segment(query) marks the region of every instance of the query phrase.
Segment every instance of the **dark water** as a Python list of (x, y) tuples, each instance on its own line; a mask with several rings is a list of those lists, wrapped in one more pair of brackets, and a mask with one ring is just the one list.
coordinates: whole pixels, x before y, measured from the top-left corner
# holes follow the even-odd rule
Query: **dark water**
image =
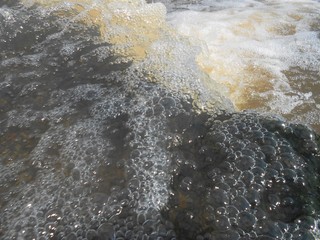
[(319, 136), (308, 127), (287, 122), (279, 118), (250, 112), (234, 112), (227, 107), (212, 111), (200, 109), (191, 95), (174, 91), (152, 78), (142, 69), (131, 70), (133, 62), (121, 63), (108, 42), (99, 39), (99, 29), (70, 21), (73, 15), (62, 17), (41, 12), (41, 8), (27, 8), (19, 6), (1, 7), (0, 76), (0, 239), (218, 239), (318, 239), (319, 199)]

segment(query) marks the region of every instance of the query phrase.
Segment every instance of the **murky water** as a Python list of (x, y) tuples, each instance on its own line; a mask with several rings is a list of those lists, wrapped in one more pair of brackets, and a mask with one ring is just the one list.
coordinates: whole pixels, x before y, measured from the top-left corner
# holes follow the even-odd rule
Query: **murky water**
[[(0, 239), (244, 239), (319, 239), (319, 151), (320, 137), (303, 122), (318, 128), (319, 37), (315, 37), (319, 30), (317, 23), (318, 3), (310, 1), (304, 3), (288, 2), (281, 4), (269, 1), (236, 1), (164, 2), (167, 7), (160, 3), (147, 4), (141, 1), (25, 1), (20, 2), (1, 2), (0, 17)], [(281, 16), (279, 25), (273, 20), (273, 16)], [(289, 20), (297, 24), (288, 28)], [(253, 108), (256, 112), (240, 110)], [(292, 41), (300, 42), (299, 48)]]

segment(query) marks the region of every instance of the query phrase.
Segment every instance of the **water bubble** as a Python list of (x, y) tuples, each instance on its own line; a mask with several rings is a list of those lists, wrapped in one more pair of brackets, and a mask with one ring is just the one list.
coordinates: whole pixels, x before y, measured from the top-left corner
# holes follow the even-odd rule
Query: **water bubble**
[(242, 181), (244, 182), (246, 186), (248, 186), (252, 184), (254, 179), (254, 176), (252, 172), (250, 171), (244, 171), (241, 176)]
[(252, 169), (255, 165), (255, 161), (252, 157), (248, 156), (243, 156), (239, 157), (236, 161), (236, 166), (239, 170), (243, 171)]
[(125, 238), (128, 239), (133, 239), (134, 234), (133, 231), (129, 230), (125, 232)]
[(163, 97), (165, 98), (161, 98), (159, 102), (165, 109), (170, 109), (176, 106), (176, 103), (174, 99), (170, 97)]
[(288, 207), (293, 206), (295, 202), (293, 198), (289, 197), (286, 197), (282, 199), (282, 203), (281, 203), (284, 207)]
[(218, 188), (226, 191), (229, 192), (231, 188), (230, 187), (227, 183), (223, 182), (219, 182), (215, 183), (216, 188)]
[(315, 139), (315, 135), (313, 131), (309, 128), (306, 126), (299, 124), (291, 124), (290, 127), (292, 128), (294, 135), (305, 140), (311, 140), (313, 141)]
[(31, 216), (28, 218), (27, 225), (31, 227), (35, 227), (38, 223), (38, 221), (36, 217), (35, 216)]
[(240, 239), (240, 235), (237, 231), (231, 230), (229, 230), (225, 233), (224, 238), (224, 239), (233, 240), (238, 240)]
[(230, 218), (234, 218), (237, 217), (237, 216), (239, 212), (237, 208), (231, 205), (230, 205), (228, 206), (227, 206), (226, 210), (228, 215)]
[(256, 232), (260, 235), (265, 235), (269, 237), (277, 239), (281, 239), (282, 237), (282, 233), (280, 229), (277, 225), (277, 224), (269, 220), (263, 220), (257, 222), (258, 227), (257, 228), (258, 231)]
[(242, 212), (241, 211), (238, 215), (238, 224), (240, 228), (246, 232), (250, 232), (254, 227), (256, 223), (257, 220), (254, 215), (246, 211)]
[(81, 175), (79, 170), (77, 169), (73, 169), (71, 173), (73, 180), (78, 181), (80, 180), (80, 175)]
[(229, 202), (229, 198), (227, 192), (221, 189), (216, 189), (209, 191), (206, 198), (208, 203), (212, 203), (213, 205), (217, 207), (220, 206), (224, 206), (228, 204)]
[(77, 240), (77, 236), (76, 233), (73, 232), (69, 234), (66, 236), (66, 239), (71, 240)]
[(216, 212), (216, 215), (225, 215), (226, 213), (226, 208), (224, 207), (218, 207), (215, 212)]
[(293, 239), (293, 237), (292, 233), (288, 232), (285, 232), (283, 236), (285, 240), (289, 240)]
[(296, 231), (292, 234), (293, 238), (293, 239), (302, 240), (316, 240), (314, 236), (313, 236), (311, 232), (308, 231), (303, 229), (300, 229)]
[(217, 142), (224, 142), (226, 138), (225, 134), (222, 132), (216, 132), (211, 135), (213, 139)]
[(210, 205), (209, 205), (205, 207), (204, 216), (205, 214), (205, 220), (210, 223), (214, 222), (215, 218), (215, 209)]
[(259, 142), (257, 143), (261, 142), (261, 138), (262, 140), (264, 136), (263, 132), (262, 132), (258, 130), (253, 130), (255, 131), (251, 131), (249, 135), (250, 139), (251, 139), (255, 142)]
[(108, 240), (110, 240), (114, 239), (115, 233), (112, 225), (107, 223), (104, 223), (100, 225), (97, 231), (100, 238)]
[(254, 176), (264, 177), (265, 173), (265, 170), (262, 168), (258, 166), (254, 166), (256, 167), (252, 168), (251, 172), (255, 175)]
[(226, 216), (220, 216), (222, 215), (218, 216), (217, 216), (215, 220), (215, 224), (216, 228), (220, 230), (220, 231), (224, 231), (229, 230), (231, 226), (229, 220)]
[(268, 196), (268, 200), (270, 204), (274, 206), (278, 206), (280, 205), (280, 201), (281, 201), (279, 196), (276, 194), (269, 194)]
[(269, 180), (272, 180), (277, 178), (279, 173), (278, 172), (278, 171), (272, 168), (268, 168), (267, 167), (266, 172), (265, 178)]
[(251, 206), (250, 204), (245, 197), (241, 196), (239, 196), (235, 197), (232, 201), (233, 205), (240, 211), (244, 211), (249, 210)]
[(271, 145), (269, 146), (277, 147), (278, 143), (277, 142), (274, 138), (275, 137), (264, 137), (263, 139), (263, 143), (266, 145)]
[(160, 224), (157, 229), (158, 236), (159, 235), (163, 237), (166, 237), (167, 235), (167, 230), (165, 225), (161, 224)]
[(290, 154), (294, 152), (293, 148), (289, 145), (281, 144), (283, 145), (279, 145), (278, 148), (280, 154)]
[(316, 225), (315, 219), (310, 216), (303, 216), (305, 217), (300, 217), (300, 218), (295, 220), (295, 222), (299, 224), (299, 227), (307, 230), (314, 230)]
[(312, 153), (314, 154), (318, 153), (319, 149), (319, 147), (317, 143), (313, 141), (309, 140), (308, 140), (304, 142), (303, 146), (304, 150), (303, 148), (303, 153), (307, 154), (311, 154)]
[(183, 178), (180, 184), (180, 188), (185, 191), (189, 191), (191, 189), (192, 183), (192, 178), (188, 177), (184, 177), (186, 178)]
[(215, 180), (217, 176), (219, 179), (221, 172), (222, 171), (218, 168), (215, 168), (213, 169), (209, 171), (208, 171), (207, 175), (209, 179)]
[(262, 148), (261, 149), (263, 153), (264, 153), (266, 157), (266, 161), (269, 163), (270, 163), (274, 160), (276, 155), (276, 151), (275, 147), (274, 147), (270, 145), (264, 145), (260, 147)]
[(295, 171), (291, 169), (285, 168), (285, 170), (284, 168), (282, 172), (281, 172), (286, 181), (290, 182), (294, 182), (297, 177), (296, 173)]
[(146, 234), (150, 234), (155, 230), (154, 227), (155, 227), (154, 222), (153, 220), (148, 220), (144, 222), (143, 225), (144, 231)]
[(253, 206), (257, 206), (259, 205), (261, 201), (260, 199), (260, 195), (258, 191), (253, 189), (248, 189), (246, 194), (245, 196), (249, 203)]
[(158, 116), (165, 110), (163, 106), (159, 104), (156, 104), (156, 106), (155, 104), (153, 108), (154, 116)]
[(218, 173), (216, 174), (220, 174), (220, 171), (229, 172), (230, 172), (230, 173), (234, 171), (234, 167), (233, 166), (230, 162), (226, 161), (223, 161), (215, 171)]
[(242, 141), (236, 140), (231, 140), (229, 144), (229, 148), (233, 149), (233, 151), (240, 151), (244, 149), (245, 145)]
[(137, 215), (137, 222), (142, 225), (146, 220), (146, 218), (144, 214), (140, 213)]

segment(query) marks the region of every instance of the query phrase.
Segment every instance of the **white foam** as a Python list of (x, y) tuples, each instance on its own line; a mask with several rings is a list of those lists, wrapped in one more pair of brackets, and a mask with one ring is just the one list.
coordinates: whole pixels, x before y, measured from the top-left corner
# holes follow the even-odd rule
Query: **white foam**
[(244, 1), (202, 1), (202, 6), (216, 7), (214, 11), (209, 12), (189, 10), (169, 13), (168, 20), (180, 33), (191, 38), (194, 43), (202, 47), (202, 53), (198, 58), (198, 63), (210, 76), (213, 81), (217, 81), (226, 87), (228, 96), (239, 109), (253, 108), (283, 114), (289, 114), (298, 106), (304, 105), (306, 101), (310, 101), (314, 96), (306, 98), (302, 96), (313, 94), (305, 89), (293, 89), (293, 84), (284, 72), (297, 67), (309, 71), (320, 71), (320, 42), (318, 32), (313, 29), (319, 27), (318, 21), (320, 9), (320, 3), (313, 1), (256, 1), (246, 0)]

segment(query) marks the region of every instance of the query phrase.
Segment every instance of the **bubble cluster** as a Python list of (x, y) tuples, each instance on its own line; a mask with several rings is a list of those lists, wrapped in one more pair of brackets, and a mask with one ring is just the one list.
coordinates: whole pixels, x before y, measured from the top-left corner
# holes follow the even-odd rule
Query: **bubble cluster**
[(213, 84), (220, 83), (225, 87), (225, 93), (239, 110), (254, 109), (263, 112), (270, 112), (279, 114), (292, 121), (306, 122), (319, 131), (320, 101), (318, 96), (320, 59), (319, 50), (319, 34), (320, 26), (318, 18), (320, 7), (319, 1), (310, 0), (301, 2), (297, 1), (276, 2), (272, 1), (242, 0), (244, 1), (228, 0), (223, 1), (215, 0), (201, 0), (193, 1), (177, 0), (173, 1), (167, 0), (157, 0), (172, 8), (183, 8), (179, 11), (174, 11), (168, 14), (168, 20), (181, 34), (190, 38), (203, 49), (202, 53), (198, 58), (199, 66), (210, 75)]
[[(193, 91), (178, 91), (187, 73), (181, 76), (176, 72), (170, 73), (169, 66), (165, 66), (161, 76), (166, 76), (172, 85), (163, 83), (144, 68), (155, 62), (134, 63), (117, 61), (118, 57), (107, 42), (96, 40), (100, 30), (77, 22), (72, 22), (72, 17), (59, 18), (35, 6), (29, 9), (19, 6), (13, 8), (0, 8), (1, 38), (0, 87), (0, 239), (88, 239), (203, 239), (278, 238), (297, 239), (303, 237), (312, 239), (317, 230), (318, 208), (318, 136), (306, 127), (249, 113), (229, 113), (229, 102), (222, 102), (216, 106), (225, 106), (224, 111), (209, 112), (200, 107)], [(190, 83), (186, 77), (187, 86), (195, 88), (200, 84), (199, 78)]]
[[(170, 239), (175, 237), (172, 224), (161, 216), (159, 209), (163, 207), (167, 200), (169, 179), (168, 170), (170, 158), (166, 150), (165, 119), (176, 115), (184, 109), (176, 95), (155, 84), (146, 81), (143, 73), (130, 68), (130, 63), (122, 64), (113, 64), (117, 56), (112, 53), (107, 43), (96, 41), (97, 30), (77, 23), (70, 24), (66, 30), (64, 19), (48, 15), (36, 8), (28, 9), (18, 7), (14, 9), (1, 9), (1, 17), (2, 29), (7, 35), (1, 43), (1, 57), (0, 70), (3, 75), (0, 86), (1, 151), (0, 166), (0, 237), (6, 239), (149, 239), (157, 238)], [(21, 38), (26, 40), (20, 44)]]
[(251, 113), (237, 113), (210, 117), (202, 122), (202, 126), (190, 126), (182, 135), (180, 144), (173, 147), (175, 154), (181, 158), (174, 166), (173, 181), (171, 187), (173, 191), (165, 215), (174, 222), (178, 237), (186, 239), (248, 239), (295, 239), (303, 236), (307, 239), (315, 239), (316, 224), (319, 194), (317, 187), (319, 168), (319, 149), (313, 131), (302, 125), (290, 124), (276, 118), (266, 117)]

